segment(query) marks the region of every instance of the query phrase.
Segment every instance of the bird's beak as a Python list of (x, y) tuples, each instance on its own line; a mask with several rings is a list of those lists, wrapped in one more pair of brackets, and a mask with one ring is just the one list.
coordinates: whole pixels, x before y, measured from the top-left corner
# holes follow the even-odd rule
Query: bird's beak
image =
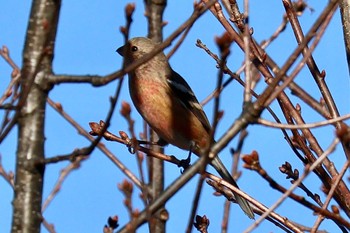
[(122, 46), (115, 51), (118, 52), (123, 58), (124, 56), (124, 52), (125, 46), (126, 45)]

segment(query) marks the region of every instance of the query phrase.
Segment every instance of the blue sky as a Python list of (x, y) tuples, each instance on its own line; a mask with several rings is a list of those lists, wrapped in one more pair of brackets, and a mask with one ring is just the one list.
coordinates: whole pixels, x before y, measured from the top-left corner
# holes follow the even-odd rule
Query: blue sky
[[(87, 1), (63, 1), (57, 37), (53, 67), (55, 74), (91, 74), (106, 75), (121, 68), (122, 58), (114, 51), (124, 43), (118, 28), (124, 24), (124, 7), (128, 1), (102, 1), (91, 0)], [(80, 169), (73, 172), (66, 180), (61, 190), (44, 214), (47, 221), (54, 224), (57, 232), (100, 232), (109, 215), (118, 215), (122, 226), (128, 221), (127, 213), (122, 203), (123, 197), (116, 186), (126, 178), (103, 154), (97, 150), (82, 164)], [(213, 52), (218, 52), (214, 42), (214, 37), (222, 34), (224, 30), (208, 11), (193, 27), (183, 44), (170, 61), (172, 67), (186, 79), (200, 100), (204, 99), (213, 89), (216, 83), (217, 71), (215, 62), (195, 45), (197, 39), (201, 39)], [(328, 83), (341, 114), (349, 113), (349, 80), (340, 21), (339, 12), (337, 12), (314, 54), (315, 59), (321, 70), (326, 69)], [(50, 98), (62, 104), (65, 110), (89, 132), (88, 122), (104, 119), (109, 109), (109, 97), (113, 95), (117, 83), (115, 82), (105, 87), (95, 88), (86, 84), (61, 84), (51, 91)], [(242, 153), (250, 153), (253, 149), (259, 152), (262, 165), (270, 175), (287, 188), (291, 185), (277, 169), (287, 160), (302, 172), (303, 165), (297, 160), (279, 130), (258, 126), (250, 126)], [(0, 46), (5, 45), (9, 48), (14, 61), (21, 67), (21, 56), (30, 8), (30, 2), (14, 0), (0, 2), (0, 15), (1, 29)], [(75, 149), (89, 144), (85, 139), (79, 136), (73, 128), (52, 109), (48, 105), (46, 125), (46, 157), (68, 153)], [(277, 1), (251, 1), (250, 23), (254, 30), (254, 36), (257, 41), (267, 39), (281, 23), (283, 11), (282, 3)], [(170, 218), (166, 228), (168, 232), (183, 232), (187, 223), (197, 177), (168, 202), (166, 206), (170, 213)], [(269, 185), (253, 172), (239, 167), (244, 173), (238, 182), (240, 187), (250, 195), (269, 207), (282, 195), (270, 189)], [(241, 112), (242, 98), (242, 88), (235, 82), (222, 95), (222, 107), (224, 115), (217, 132), (217, 139)], [(221, 224), (223, 199), (212, 196), (212, 188), (205, 186), (198, 211), (200, 215), (206, 214), (211, 223), (209, 228), (210, 232), (218, 232)], [(169, 23), (164, 29), (165, 38), (189, 17), (192, 11), (193, 1), (169, 1), (164, 18)], [(289, 25), (286, 30), (267, 50), (268, 54), (281, 66), (295, 48), (296, 43)], [(9, 232), (11, 224), (13, 190), (0, 178), (1, 205), (0, 232)], [(316, 218), (309, 211), (289, 200), (276, 210), (282, 215), (287, 215), (290, 220), (312, 226)], [(2, 162), (5, 169), (14, 171), (17, 129), (14, 129), (0, 147)], [(131, 28), (131, 36), (146, 36), (147, 26), (144, 14), (143, 1), (135, 1), (136, 7), (133, 24)], [(137, 174), (136, 160), (123, 145), (103, 141), (111, 151)], [(59, 164), (49, 165), (46, 170), (44, 189), (44, 199), (48, 196), (54, 185), (60, 172), (68, 163), (64, 162)], [(312, 13), (307, 10), (300, 20), (305, 34), (328, 1), (309, 0), (308, 3), (316, 10)], [(238, 206), (233, 205), (229, 226), (236, 232), (241, 232), (252, 223), (241, 211)], [(295, 80), (318, 100), (320, 95), (307, 69)], [(334, 133), (333, 127), (313, 130), (324, 150), (331, 143)], [(233, 45), (228, 65), (234, 71), (241, 67), (243, 54), (237, 45)], [(1, 94), (7, 84), (11, 71), (8, 65), (0, 58), (0, 88)], [(303, 103), (295, 97), (291, 97), (295, 104), (300, 102), (306, 122), (314, 122), (324, 119), (314, 113)], [(116, 132), (121, 130), (128, 131), (125, 121), (116, 110), (109, 131)], [(176, 166), (166, 164), (166, 185), (182, 174)], [(321, 195), (322, 201), (325, 197), (320, 190), (320, 184), (312, 175), (304, 181), (312, 191)], [(340, 168), (345, 160), (340, 147), (330, 157)], [(256, 232), (281, 232), (275, 226), (264, 221)], [(165, 152), (183, 158), (187, 157), (187, 152), (168, 146)], [(119, 111), (121, 99), (130, 102), (126, 81), (121, 94), (117, 109)], [(142, 130), (142, 120), (133, 107), (132, 117), (136, 120), (137, 133)], [(338, 232), (336, 226), (329, 221), (319, 227), (330, 232)], [(135, 188), (134, 199), (134, 207), (142, 210), (143, 206), (138, 197), (140, 191)], [(212, 102), (204, 107), (209, 119), (212, 119)], [(221, 154), (221, 159), (228, 164), (230, 160), (228, 149)], [(277, 105), (273, 102), (272, 107), (278, 115), (282, 116)], [(266, 84), (260, 83), (257, 90), (261, 91)], [(238, 140), (233, 140), (229, 146), (235, 147)], [(262, 117), (272, 119), (265, 111)], [(304, 195), (298, 189), (297, 194)], [(146, 232), (148, 228), (139, 231)]]

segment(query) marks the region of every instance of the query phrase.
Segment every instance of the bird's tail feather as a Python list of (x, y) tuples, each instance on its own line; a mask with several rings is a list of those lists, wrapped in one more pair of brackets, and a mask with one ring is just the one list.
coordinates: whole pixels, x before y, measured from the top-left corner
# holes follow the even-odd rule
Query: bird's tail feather
[[(216, 156), (211, 162), (211, 164), (217, 171), (223, 179), (231, 184), (236, 187), (239, 188), (237, 184), (220, 159)], [(234, 195), (237, 202), (241, 208), (244, 212), (249, 218), (254, 219), (254, 214), (248, 202), (243, 198), (237, 194), (233, 192)]]

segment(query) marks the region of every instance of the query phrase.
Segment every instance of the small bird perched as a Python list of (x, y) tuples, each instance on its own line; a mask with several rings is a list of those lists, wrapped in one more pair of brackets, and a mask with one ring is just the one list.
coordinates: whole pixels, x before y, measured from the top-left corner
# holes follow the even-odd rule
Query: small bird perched
[[(160, 52), (148, 61), (144, 63), (129, 73), (129, 90), (131, 98), (136, 108), (143, 118), (158, 135), (161, 139), (182, 149), (190, 150), (200, 157), (211, 142), (211, 138), (210, 134), (211, 128), (209, 121), (197, 99), (187, 82), (176, 72), (170, 66), (164, 53)], [(156, 48), (157, 44), (148, 38), (142, 37), (137, 37), (129, 40), (124, 46), (117, 49), (118, 53), (123, 56), (127, 65), (131, 64)], [(238, 188), (237, 184), (218, 157), (217, 155), (210, 163), (217, 171), (223, 179)], [(248, 217), (254, 219), (254, 214), (250, 206), (246, 200), (235, 193), (233, 193), (237, 202)]]

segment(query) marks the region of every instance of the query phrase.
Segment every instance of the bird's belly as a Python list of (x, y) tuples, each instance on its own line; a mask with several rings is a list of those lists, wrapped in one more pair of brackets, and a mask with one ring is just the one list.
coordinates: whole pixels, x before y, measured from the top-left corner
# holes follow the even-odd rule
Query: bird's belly
[[(179, 101), (172, 101), (168, 92), (166, 92), (167, 88), (159, 87), (160, 83), (155, 83), (153, 82), (141, 85), (136, 85), (139, 87), (136, 92), (130, 94), (135, 106), (144, 119), (157, 134), (163, 139), (171, 144), (183, 149), (189, 150), (191, 143), (202, 144), (203, 138), (206, 142), (208, 137), (207, 132), (199, 132), (196, 130), (204, 128), (195, 124), (201, 124), (192, 113), (187, 111), (184, 106), (181, 105)], [(142, 87), (148, 87), (147, 89)]]

